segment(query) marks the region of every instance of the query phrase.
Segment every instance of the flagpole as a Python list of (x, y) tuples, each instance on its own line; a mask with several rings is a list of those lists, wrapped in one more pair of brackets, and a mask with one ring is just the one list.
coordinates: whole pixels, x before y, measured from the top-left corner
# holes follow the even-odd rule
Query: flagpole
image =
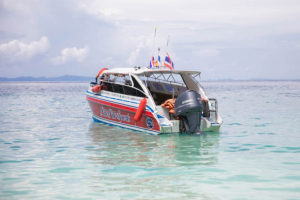
[(153, 43), (152, 54), (150, 62), (150, 66), (149, 66), (151, 69), (151, 63), (152, 63), (152, 67), (155, 67), (153, 65), (154, 63), (152, 61), (153, 55), (154, 55), (155, 47), (156, 33), (157, 27), (155, 27), (153, 39)]
[(167, 47), (167, 51), (168, 50), (169, 40), (170, 40), (170, 36), (168, 35), (166, 47)]
[(155, 27), (154, 35), (153, 42), (152, 56), (153, 56), (155, 49), (156, 35), (157, 27)]

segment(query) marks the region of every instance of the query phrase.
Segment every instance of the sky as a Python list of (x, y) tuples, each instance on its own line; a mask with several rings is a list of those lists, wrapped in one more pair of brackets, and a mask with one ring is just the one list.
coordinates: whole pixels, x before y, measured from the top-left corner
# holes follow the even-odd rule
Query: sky
[[(0, 77), (37, 76), (53, 77), (64, 75), (96, 76), (99, 70), (104, 67), (112, 68), (119, 67), (148, 66), (152, 55), (157, 56), (157, 47), (161, 49), (160, 53), (163, 60), (167, 51), (175, 65), (175, 69), (186, 70), (197, 70), (202, 72), (202, 78), (206, 80), (233, 79), (241, 80), (248, 79), (300, 79), (300, 0), (294, 0), (127, 0), (0, 0)], [(156, 38), (153, 38), (156, 26)]]

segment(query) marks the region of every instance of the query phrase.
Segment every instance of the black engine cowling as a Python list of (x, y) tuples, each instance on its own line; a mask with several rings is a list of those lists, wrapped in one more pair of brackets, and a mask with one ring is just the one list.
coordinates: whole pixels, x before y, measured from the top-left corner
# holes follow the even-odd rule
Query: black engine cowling
[(186, 90), (186, 91), (180, 94), (177, 98), (175, 102), (175, 115), (179, 117), (180, 119), (180, 132), (191, 133), (200, 133), (201, 117), (203, 107), (200, 94), (193, 90)]

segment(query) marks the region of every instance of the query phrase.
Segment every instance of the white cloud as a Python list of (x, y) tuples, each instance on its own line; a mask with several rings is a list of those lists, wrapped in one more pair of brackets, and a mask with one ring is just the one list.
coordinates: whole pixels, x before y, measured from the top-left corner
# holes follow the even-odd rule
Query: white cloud
[[(241, 25), (263, 23), (272, 21), (275, 22), (281, 19), (286, 19), (286, 17), (295, 16), (299, 17), (299, 0), (293, 0), (284, 1), (280, 0), (246, 0), (242, 1), (238, 0), (229, 0), (225, 1), (219, 0), (189, 0), (188, 2), (179, 0), (168, 0), (164, 1), (158, 0), (145, 0), (141, 1), (135, 0), (128, 0), (124, 1), (116, 0), (105, 1), (91, 0), (81, 0), (79, 3), (79, 8), (91, 14), (98, 16), (110, 16), (123, 14), (119, 20), (135, 20), (135, 21), (147, 19), (158, 21), (174, 20), (175, 21), (190, 21), (200, 22), (229, 23)], [(167, 9), (157, 9), (160, 8), (169, 8)]]
[(102, 2), (96, 1), (90, 1), (86, 2), (87, 1), (79, 3), (79, 9), (86, 13), (90, 15), (96, 16), (96, 17), (101, 19), (106, 18), (112, 18), (120, 15), (120, 9), (114, 8), (113, 7), (105, 8), (102, 4)]
[(98, 10), (99, 13), (105, 16), (109, 16), (118, 15), (120, 14), (120, 10), (115, 8), (109, 8), (105, 9), (102, 9)]
[(36, 0), (28, 0), (24, 1), (14, 0), (2, 0), (0, 3), (1, 6), (5, 9), (9, 11), (11, 11), (18, 14), (29, 14), (32, 10), (32, 8), (40, 1)]
[[(47, 55), (42, 59), (30, 59), (16, 65), (7, 59), (31, 57), (36, 54), (25, 53), (20, 50), (0, 52), (0, 69), (4, 75), (27, 74), (69, 74), (70, 70), (74, 70), (74, 66), (82, 65), (81, 60), (89, 66), (85, 68), (76, 68), (78, 74), (87, 74), (96, 71), (99, 64), (105, 66), (119, 66), (148, 65), (154, 48), (154, 56), (157, 57), (157, 47), (161, 47), (161, 58), (165, 56), (164, 52), (168, 51), (175, 63), (177, 69), (183, 69), (185, 65), (191, 67), (195, 66), (195, 61), (201, 57), (201, 66), (213, 67), (223, 75), (239, 77), (238, 66), (248, 66), (254, 73), (247, 76), (261, 75), (259, 68), (271, 73), (268, 66), (275, 68), (279, 71), (295, 77), (291, 67), (287, 70), (288, 66), (299, 66), (300, 58), (296, 56), (300, 47), (299, 38), (300, 28), (299, 24), (300, 16), (300, 0), (243, 0), (191, 0), (187, 1), (177, 0), (142, 0), (111, 0), (107, 1), (91, 0), (78, 0), (74, 1), (64, 0), (59, 3), (49, 0), (0, 0), (1, 15), (0, 20), (0, 45), (17, 39), (27, 45), (45, 35), (51, 40), (51, 49), (47, 49)], [(57, 67), (55, 71), (53, 64), (61, 64), (72, 61), (72, 67)], [(158, 27), (155, 45), (153, 39), (154, 27)], [(171, 38), (168, 48), (165, 47), (168, 34)], [(37, 70), (32, 66), (44, 66)], [(17, 73), (11, 73), (14, 66)], [(88, 49), (78, 45), (87, 45)], [(82, 48), (87, 50), (80, 53)], [(228, 66), (225, 71), (224, 65)]]
[(6, 60), (10, 61), (14, 61), (23, 60), (29, 59), (35, 56), (46, 52), (50, 46), (50, 45), (49, 41), (47, 37), (43, 36), (40, 40), (36, 41), (33, 41), (29, 43), (25, 43), (21, 41), (17, 40), (14, 40), (7, 43), (1, 44), (0, 45), (0, 54), (6, 58)]
[(62, 64), (73, 61), (82, 62), (87, 56), (89, 50), (88, 47), (81, 48), (73, 47), (71, 48), (66, 48), (61, 51), (61, 55), (54, 58), (52, 60), (54, 64)]
[(147, 48), (150, 49), (151, 43), (151, 39), (150, 41), (149, 37), (141, 36), (136, 38), (132, 38), (133, 40), (138, 41), (138, 43), (133, 51), (131, 52), (129, 57), (127, 61), (130, 65), (135, 65), (137, 64), (137, 60), (139, 57), (142, 50)]

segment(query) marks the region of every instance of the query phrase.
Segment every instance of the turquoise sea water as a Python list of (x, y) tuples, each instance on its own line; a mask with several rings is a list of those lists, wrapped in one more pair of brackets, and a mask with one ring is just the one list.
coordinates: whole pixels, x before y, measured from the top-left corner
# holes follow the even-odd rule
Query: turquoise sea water
[(209, 97), (216, 97), (219, 101), (219, 110), (223, 118), (224, 123), (220, 133), (208, 133), (200, 136), (176, 134), (155, 136), (102, 124), (94, 123), (84, 93), (89, 83), (0, 83), (0, 199), (197, 199), (300, 199), (300, 82), (277, 81), (261, 82), (203, 82)]

